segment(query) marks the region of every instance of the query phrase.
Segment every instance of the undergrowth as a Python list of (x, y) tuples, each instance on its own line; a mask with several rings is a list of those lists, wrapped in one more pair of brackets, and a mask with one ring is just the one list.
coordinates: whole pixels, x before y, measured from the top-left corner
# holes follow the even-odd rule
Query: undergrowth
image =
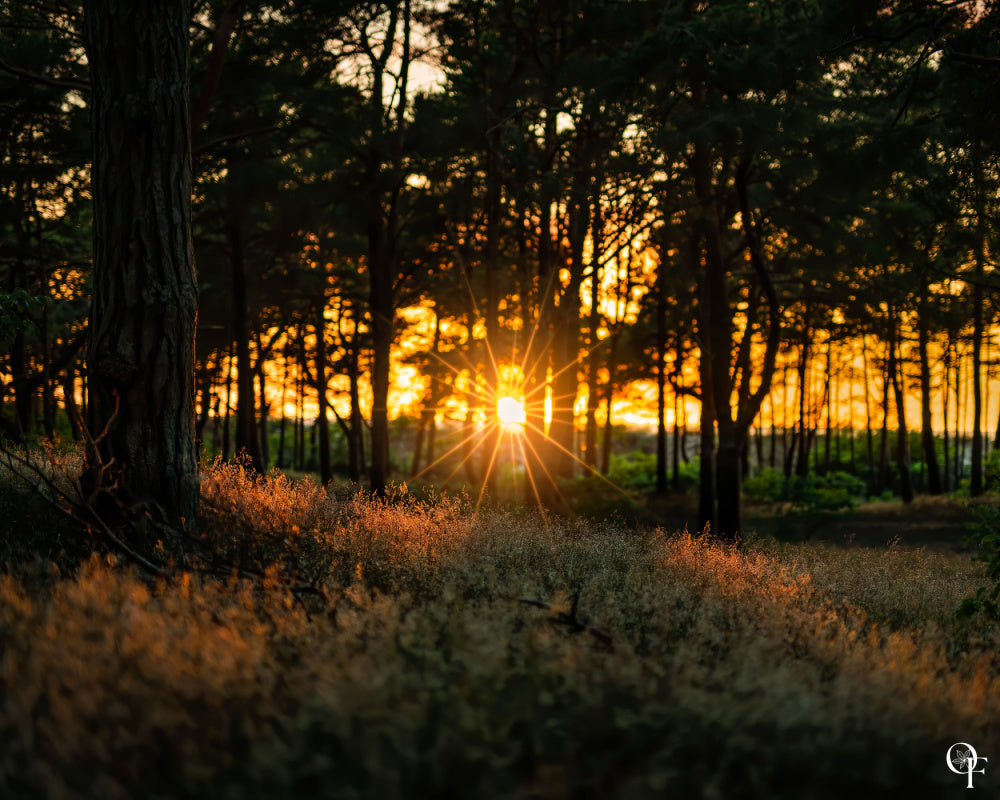
[[(202, 543), (230, 572), (181, 572), (175, 580), (153, 580), (98, 554), (67, 575), (49, 565), (49, 581), (28, 585), (19, 576), (0, 576), (0, 797), (192, 797), (481, 798), (574, 797), (837, 798), (846, 796), (937, 797), (964, 791), (965, 779), (946, 770), (943, 755), (952, 742), (967, 741), (983, 755), (1000, 755), (1000, 635), (986, 618), (958, 621), (948, 610), (983, 578), (979, 567), (925, 554), (754, 545), (741, 552), (688, 536), (546, 517), (517, 509), (477, 511), (461, 499), (416, 500), (400, 488), (388, 502), (329, 494), (315, 483), (250, 477), (238, 466), (218, 464), (203, 477)], [(998, 780), (989, 771), (975, 783), (988, 793)]]

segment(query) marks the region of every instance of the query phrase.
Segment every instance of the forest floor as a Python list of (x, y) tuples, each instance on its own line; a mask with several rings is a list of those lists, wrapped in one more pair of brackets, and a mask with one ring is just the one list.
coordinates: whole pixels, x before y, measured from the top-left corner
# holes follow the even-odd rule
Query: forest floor
[[(261, 481), (225, 464), (212, 466), (202, 482), (201, 558), (160, 552), (171, 577), (153, 577), (125, 563), (0, 481), (0, 661), (0, 797), (292, 798), (723, 798), (966, 797), (968, 776), (948, 769), (944, 756), (956, 742), (968, 742), (990, 760), (974, 786), (996, 796), (1000, 772), (1000, 629), (990, 618), (957, 618), (955, 608), (985, 582), (984, 568), (966, 553), (917, 543), (886, 547), (882, 534), (917, 528), (931, 508), (860, 507), (846, 534), (775, 508), (760, 520), (809, 526), (811, 537), (749, 536), (740, 551), (681, 533), (639, 528), (618, 520), (566, 519), (515, 508), (482, 509), (456, 498), (418, 499), (401, 489), (384, 504), (273, 475)], [(966, 507), (937, 501), (936, 521), (959, 526)]]
[[(889, 547), (923, 548), (933, 552), (969, 554), (973, 551), (966, 539), (978, 521), (974, 506), (966, 498), (918, 496), (911, 504), (904, 504), (898, 499), (861, 502), (849, 509), (826, 511), (796, 509), (789, 504), (743, 504), (744, 538), (771, 537), (781, 542), (796, 543), (808, 542), (850, 547), (884, 548)], [(694, 497), (674, 495), (660, 501), (650, 500), (639, 522), (661, 526), (668, 530), (694, 531), (697, 512)], [(976, 502), (996, 504), (996, 497)]]

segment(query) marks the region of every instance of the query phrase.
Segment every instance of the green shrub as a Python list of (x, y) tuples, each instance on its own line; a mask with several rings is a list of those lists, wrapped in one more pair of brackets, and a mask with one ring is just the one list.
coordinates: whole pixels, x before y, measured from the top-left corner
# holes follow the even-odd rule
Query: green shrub
[(612, 455), (609, 466), (608, 479), (617, 486), (627, 489), (633, 489), (641, 491), (648, 491), (655, 488), (656, 460), (655, 454), (651, 454), (636, 450), (623, 455)]
[(771, 467), (766, 467), (748, 478), (743, 483), (743, 493), (747, 499), (755, 502), (770, 503), (778, 502), (785, 499), (786, 479), (782, 473)]
[(984, 504), (974, 504), (973, 509), (979, 519), (972, 527), (970, 534), (967, 538), (968, 543), (978, 548), (974, 560), (985, 563), (988, 584), (979, 588), (973, 596), (963, 601), (959, 608), (959, 615), (966, 618), (978, 613), (994, 620), (1000, 619), (1000, 507)]
[(861, 479), (849, 473), (841, 471), (832, 471), (822, 474), (812, 473), (804, 477), (796, 476), (788, 478), (773, 468), (766, 468), (744, 482), (743, 491), (748, 499), (758, 502), (788, 502), (798, 508), (811, 511), (839, 510), (853, 507), (856, 498), (864, 496), (867, 487)]
[(207, 468), (202, 540), (224, 560), (242, 559), (243, 570), (187, 572), (159, 582), (98, 556), (41, 588), (6, 574), (0, 583), (0, 797), (162, 798), (314, 797), (359, 798), (474, 797), (478, 799), (596, 797), (941, 797), (961, 779), (941, 766), (942, 731), (967, 731), (981, 753), (1000, 749), (1000, 632), (990, 626), (939, 617), (940, 604), (980, 579), (979, 567), (964, 560), (941, 563), (904, 553), (857, 555), (855, 550), (784, 547), (780, 552), (714, 546), (711, 540), (511, 510), (475, 511), (466, 500), (417, 499), (400, 487), (386, 502), (332, 493), (311, 481), (253, 477), (232, 464)]

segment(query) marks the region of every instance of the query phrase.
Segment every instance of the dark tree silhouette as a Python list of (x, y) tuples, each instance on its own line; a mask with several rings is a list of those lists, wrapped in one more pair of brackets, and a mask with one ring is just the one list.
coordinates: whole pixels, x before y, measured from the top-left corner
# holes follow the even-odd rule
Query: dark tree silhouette
[(197, 461), (194, 440), (194, 337), (198, 309), (190, 227), (191, 186), (188, 29), (190, 10), (187, 3), (133, 3), (122, 0), (88, 0), (84, 5), (84, 31), (92, 84), (94, 243), (94, 280), (87, 357), (90, 394), (89, 425), (94, 434), (108, 427), (90, 458), (91, 475), (102, 465), (116, 471), (121, 501), (154, 508), (173, 526), (192, 527), (197, 504)]

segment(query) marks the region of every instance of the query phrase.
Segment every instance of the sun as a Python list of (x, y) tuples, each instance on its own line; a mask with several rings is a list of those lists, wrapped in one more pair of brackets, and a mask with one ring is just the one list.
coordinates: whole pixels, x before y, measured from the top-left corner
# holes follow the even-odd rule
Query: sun
[(522, 402), (516, 398), (511, 396), (503, 396), (498, 399), (497, 406), (497, 415), (503, 429), (512, 433), (518, 433), (523, 432), (526, 421), (526, 413)]

